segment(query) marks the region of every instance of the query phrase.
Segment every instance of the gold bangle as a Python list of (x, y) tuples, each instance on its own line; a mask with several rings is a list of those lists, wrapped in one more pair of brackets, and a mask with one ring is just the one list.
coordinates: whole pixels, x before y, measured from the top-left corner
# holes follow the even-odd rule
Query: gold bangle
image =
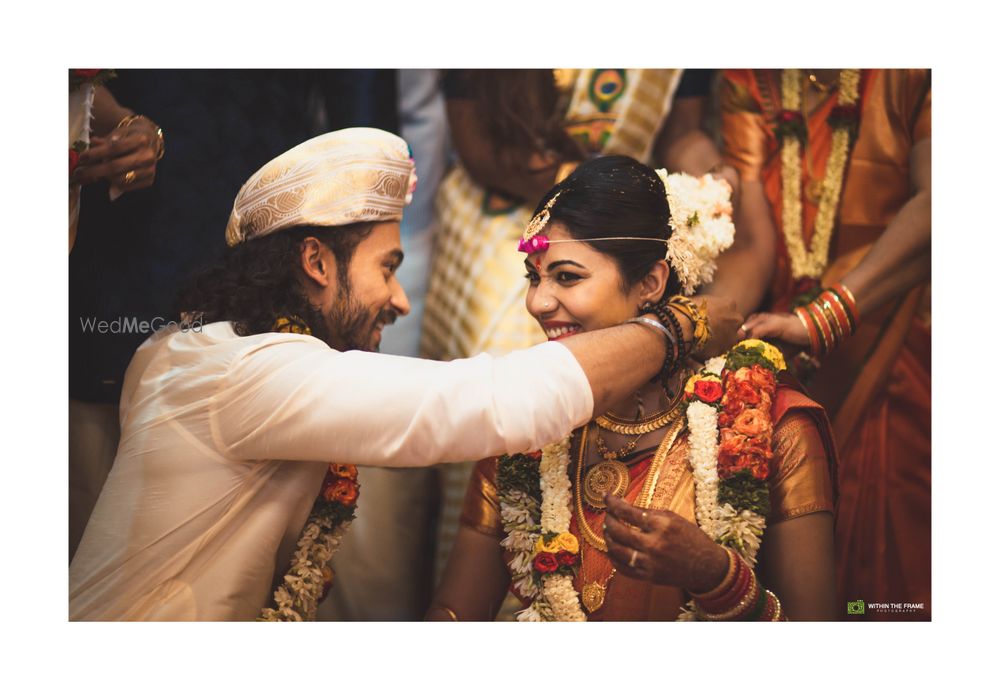
[(429, 609), (430, 611), (437, 610), (445, 611), (452, 621), (456, 622), (460, 621), (457, 615), (451, 608), (441, 605), (434, 605)]
[(163, 130), (156, 123), (146, 116), (139, 114), (131, 114), (123, 117), (114, 128), (117, 129), (126, 128), (139, 119), (143, 119), (149, 122), (155, 130), (156, 144), (156, 161), (161, 160), (165, 154), (165, 146)]
[(781, 621), (783, 613), (781, 604), (780, 600), (774, 593), (769, 590), (766, 590), (767, 594), (772, 598), (775, 604), (775, 610), (770, 620), (770, 621), (774, 622)]

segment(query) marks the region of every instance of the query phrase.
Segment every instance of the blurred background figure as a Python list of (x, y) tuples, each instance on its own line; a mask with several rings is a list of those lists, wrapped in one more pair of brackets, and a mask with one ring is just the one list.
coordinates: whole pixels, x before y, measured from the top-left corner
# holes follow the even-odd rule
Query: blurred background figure
[[(727, 159), (740, 171), (742, 186), (735, 247), (720, 258), (718, 278), (708, 291), (731, 295), (746, 313), (759, 309), (770, 313), (753, 316), (745, 324), (751, 337), (781, 339), (788, 347), (812, 353), (795, 360), (812, 397), (824, 405), (832, 420), (840, 458), (836, 539), (841, 616), (849, 601), (924, 604), (905, 618), (930, 620), (931, 449), (930, 424), (931, 79), (929, 70), (726, 70), (721, 87), (722, 131)], [(880, 617), (870, 607), (865, 618)]]

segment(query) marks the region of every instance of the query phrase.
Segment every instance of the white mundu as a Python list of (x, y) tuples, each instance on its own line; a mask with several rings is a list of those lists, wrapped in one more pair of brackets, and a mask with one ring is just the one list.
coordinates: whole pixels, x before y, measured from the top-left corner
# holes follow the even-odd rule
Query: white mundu
[(400, 467), (466, 460), (536, 448), (564, 437), (591, 418), (594, 400), (585, 373), (568, 349), (554, 342), (497, 358), (486, 355), (444, 363), (356, 351), (338, 352), (312, 336), (282, 333), (237, 337), (229, 323), (217, 322), (185, 333), (172, 326), (152, 336), (137, 350), (125, 377), (120, 409), (121, 439), (116, 459), (70, 568), (70, 618), (76, 620), (253, 620), (269, 602), (275, 573), (283, 573), (320, 487), (329, 462)]

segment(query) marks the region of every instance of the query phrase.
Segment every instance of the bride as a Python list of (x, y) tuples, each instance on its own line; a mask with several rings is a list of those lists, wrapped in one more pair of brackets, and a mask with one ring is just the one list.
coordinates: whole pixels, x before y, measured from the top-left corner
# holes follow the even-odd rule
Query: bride
[(565, 440), (534, 453), (480, 460), (470, 482), (461, 518), (461, 529), (427, 619), (435, 620), (494, 620), (508, 590), (521, 601), (519, 620), (818, 620), (835, 618), (833, 547), (834, 456), (825, 412), (784, 378), (781, 353), (762, 341), (743, 341), (722, 358), (703, 363), (692, 358), (674, 317), (680, 313), (700, 324), (694, 336), (704, 342), (710, 325), (696, 301), (682, 297), (712, 277), (714, 256), (731, 241), (732, 225), (724, 215), (729, 194), (713, 196), (713, 182), (657, 172), (625, 156), (608, 156), (585, 163), (544, 197), (521, 243), (528, 283), (527, 310), (553, 341), (656, 312), (675, 346), (675, 365)]

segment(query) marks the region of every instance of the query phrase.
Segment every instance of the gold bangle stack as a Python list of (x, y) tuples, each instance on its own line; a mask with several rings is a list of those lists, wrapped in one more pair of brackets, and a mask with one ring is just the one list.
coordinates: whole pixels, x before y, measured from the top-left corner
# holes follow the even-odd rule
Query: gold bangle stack
[(146, 116), (139, 114), (134, 114), (123, 117), (117, 124), (115, 129), (127, 128), (133, 123), (138, 120), (143, 119), (149, 122), (155, 130), (156, 142), (156, 161), (161, 160), (165, 154), (165, 144), (163, 130), (156, 123)]

